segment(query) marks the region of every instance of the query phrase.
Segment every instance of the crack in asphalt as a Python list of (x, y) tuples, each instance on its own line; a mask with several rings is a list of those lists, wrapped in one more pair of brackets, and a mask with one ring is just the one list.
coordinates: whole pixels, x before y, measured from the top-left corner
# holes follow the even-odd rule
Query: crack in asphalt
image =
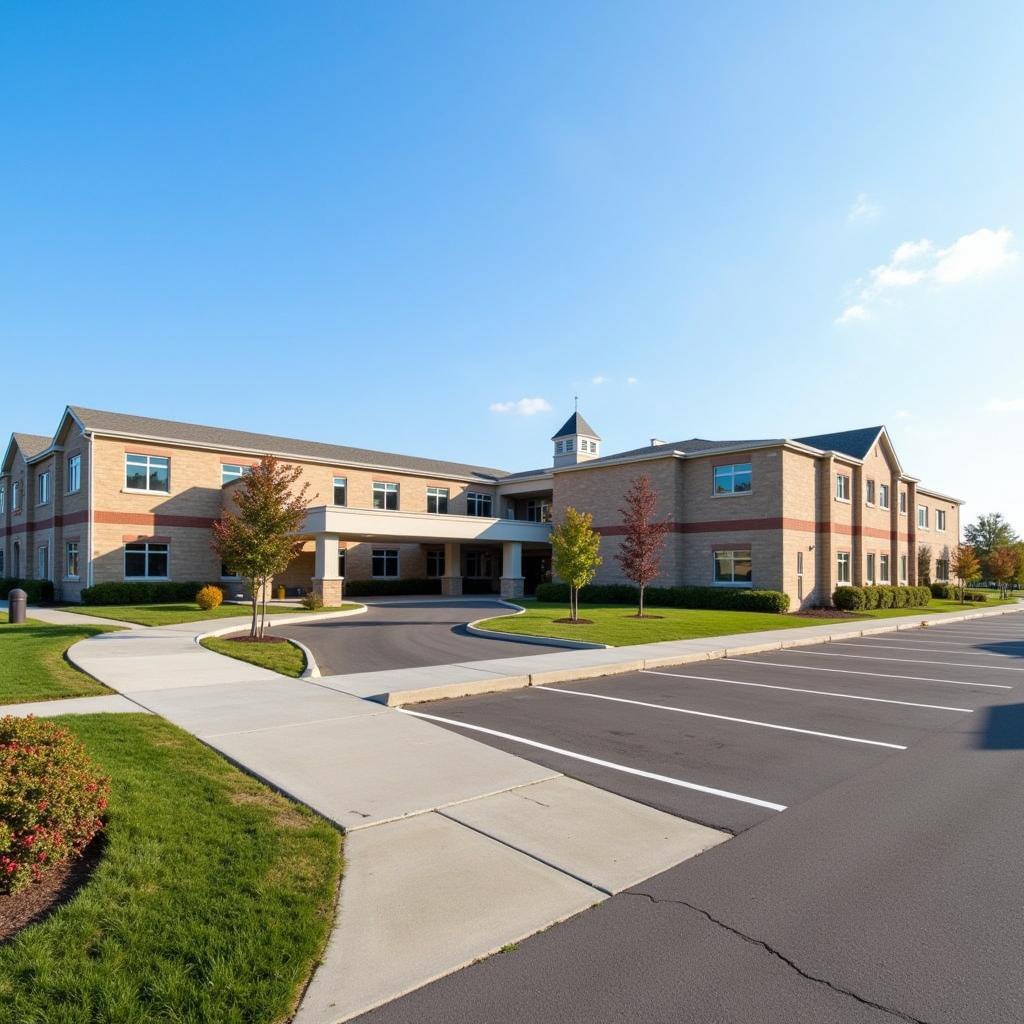
[(809, 973), (783, 954), (764, 941), (749, 935), (717, 918), (702, 908), (681, 899), (660, 898), (646, 892), (633, 890), (622, 894), (623, 895), (643, 897), (655, 905), (664, 903), (682, 906), (699, 914), (715, 925), (731, 933), (746, 942), (759, 947), (784, 964), (804, 979), (824, 986), (837, 993), (851, 998), (864, 1005), (888, 1014), (911, 1024), (929, 1024), (929, 1022), (871, 1000), (824, 978)]

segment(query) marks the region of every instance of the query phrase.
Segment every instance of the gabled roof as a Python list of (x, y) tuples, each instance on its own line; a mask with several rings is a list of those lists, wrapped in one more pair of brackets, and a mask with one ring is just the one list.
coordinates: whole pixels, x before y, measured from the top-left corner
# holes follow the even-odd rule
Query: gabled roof
[(685, 454), (692, 455), (713, 453), (720, 450), (725, 451), (738, 450), (748, 447), (763, 447), (768, 445), (785, 443), (783, 439), (725, 440), (720, 441), (692, 438), (683, 441), (651, 445), (607, 455), (597, 459), (589, 460), (581, 465), (588, 467), (610, 462), (659, 455)]
[(19, 450), (25, 460), (29, 461), (47, 450), (51, 444), (51, 438), (41, 435), (13, 432), (5, 452), (0, 467), (0, 471), (6, 473), (10, 467), (15, 449)]
[(863, 461), (885, 427), (874, 426), (845, 431), (795, 438), (800, 443), (825, 451), (835, 451)]
[(600, 437), (587, 422), (578, 411), (573, 413), (561, 428), (550, 440), (554, 440), (568, 436), (580, 434), (595, 438), (600, 440)]
[(346, 465), (365, 465), (427, 474), (448, 475), (485, 479), (491, 482), (506, 474), (500, 469), (290, 438), (91, 409), (69, 405), (68, 410), (87, 432), (190, 444), (213, 448), (308, 459)]

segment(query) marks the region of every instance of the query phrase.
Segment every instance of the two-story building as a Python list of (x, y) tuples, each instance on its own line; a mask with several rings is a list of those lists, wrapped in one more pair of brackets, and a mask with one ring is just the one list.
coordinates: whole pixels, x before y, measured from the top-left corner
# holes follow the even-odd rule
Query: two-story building
[(299, 467), (311, 490), (302, 551), (277, 584), (296, 592), (316, 588), (329, 604), (340, 600), (344, 579), (427, 579), (444, 593), (528, 593), (550, 573), (549, 531), (568, 505), (591, 513), (602, 538), (603, 563), (597, 581), (622, 580), (616, 554), (624, 495), (632, 479), (647, 474), (658, 495), (657, 515), (670, 524), (659, 583), (782, 589), (791, 595), (794, 608), (828, 603), (836, 585), (917, 582), (919, 550), (927, 546), (932, 579), (948, 578), (951, 549), (959, 540), (961, 501), (924, 488), (905, 472), (883, 426), (791, 439), (662, 442), (605, 456), (601, 439), (577, 412), (554, 434), (551, 465), (519, 472), (75, 407), (67, 407), (53, 437), (13, 433), (0, 469), (0, 576), (52, 579), (61, 600), (76, 601), (83, 587), (105, 580), (213, 580), (233, 595), (242, 589), (213, 552), (210, 527), (250, 466), (267, 453)]

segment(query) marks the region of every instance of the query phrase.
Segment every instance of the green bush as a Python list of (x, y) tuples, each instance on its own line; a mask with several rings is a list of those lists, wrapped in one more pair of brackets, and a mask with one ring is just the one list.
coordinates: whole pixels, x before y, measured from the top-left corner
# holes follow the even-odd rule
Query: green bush
[(441, 593), (441, 580), (437, 578), (412, 578), (408, 579), (362, 580), (345, 580), (345, 596), (386, 596), (409, 595), (428, 595)]
[(324, 603), (322, 595), (316, 591), (310, 590), (300, 599), (301, 606), (311, 611), (318, 611), (324, 607)]
[(28, 602), (32, 604), (52, 603), (54, 599), (54, 586), (51, 581), (8, 577), (0, 578), (0, 599), (7, 600), (9, 593), (12, 589), (20, 588), (26, 592)]
[(861, 611), (867, 609), (866, 598), (864, 587), (844, 586), (836, 589), (833, 595), (833, 603), (836, 608), (845, 611)]
[(846, 611), (865, 611), (879, 609), (913, 607), (927, 607), (932, 597), (932, 590), (927, 586), (914, 587), (904, 586), (879, 585), (877, 586), (845, 586), (836, 589), (832, 596), (834, 606), (838, 609)]
[(183, 582), (103, 582), (83, 589), (81, 593), (82, 604), (99, 606), (108, 605), (137, 605), (180, 602), (195, 602), (197, 593), (204, 587), (204, 583), (195, 581)]
[[(645, 604), (651, 607), (670, 607), (692, 609), (785, 613), (789, 609), (790, 597), (783, 592), (729, 587), (678, 586), (674, 587), (648, 587), (645, 592)], [(639, 597), (637, 588), (626, 584), (590, 584), (580, 590), (580, 604), (637, 604)], [(567, 603), (569, 599), (569, 586), (563, 583), (544, 583), (537, 587), (536, 596), (539, 601), (555, 603)]]

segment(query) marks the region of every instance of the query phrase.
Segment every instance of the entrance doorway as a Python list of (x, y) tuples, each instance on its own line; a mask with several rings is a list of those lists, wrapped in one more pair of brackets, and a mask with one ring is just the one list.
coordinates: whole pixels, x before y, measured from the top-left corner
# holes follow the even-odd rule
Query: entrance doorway
[(536, 591), (537, 586), (548, 579), (550, 575), (550, 554), (523, 554), (522, 559), (522, 569), (524, 577), (524, 593), (532, 596)]

